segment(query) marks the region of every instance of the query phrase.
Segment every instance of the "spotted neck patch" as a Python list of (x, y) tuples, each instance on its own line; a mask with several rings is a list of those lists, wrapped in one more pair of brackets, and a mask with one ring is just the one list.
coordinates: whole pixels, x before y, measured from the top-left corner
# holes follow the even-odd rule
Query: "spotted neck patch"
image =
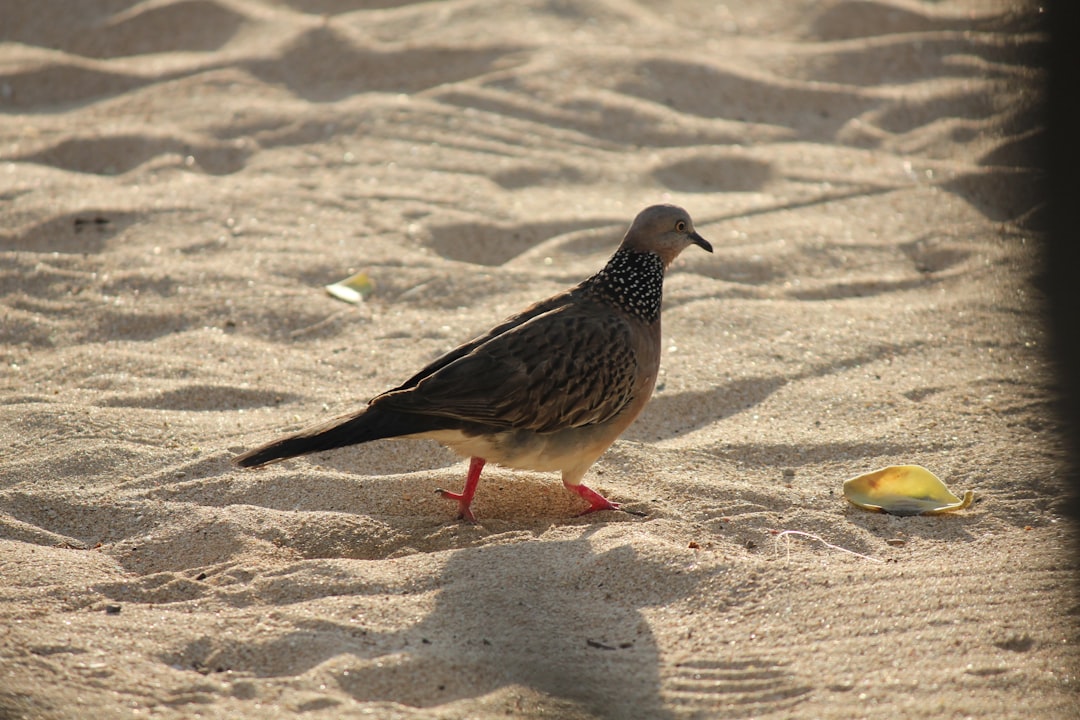
[(587, 281), (588, 288), (625, 311), (648, 322), (653, 322), (659, 318), (661, 306), (664, 271), (663, 263), (658, 255), (621, 249), (609, 260), (606, 266)]

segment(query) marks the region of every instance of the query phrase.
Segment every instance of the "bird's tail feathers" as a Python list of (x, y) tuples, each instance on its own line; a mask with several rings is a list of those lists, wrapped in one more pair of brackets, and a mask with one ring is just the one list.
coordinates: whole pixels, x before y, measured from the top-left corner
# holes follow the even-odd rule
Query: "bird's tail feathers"
[(233, 463), (241, 467), (257, 467), (301, 455), (367, 442), (378, 439), (406, 435), (425, 431), (415, 420), (397, 413), (380, 411), (377, 407), (369, 407), (360, 412), (339, 417), (322, 424), (305, 429), (248, 451), (233, 459)]

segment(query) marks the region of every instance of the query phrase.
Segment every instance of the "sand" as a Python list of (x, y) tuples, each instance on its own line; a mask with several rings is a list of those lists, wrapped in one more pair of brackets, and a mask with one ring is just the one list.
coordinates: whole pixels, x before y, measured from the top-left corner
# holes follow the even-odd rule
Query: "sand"
[[(332, 2), (328, 0), (52, 0), (0, 8), (0, 598), (0, 718), (497, 718), (1073, 718), (1080, 710), (1074, 535), (1063, 515), (1064, 469), (1036, 277), (1041, 207), (1029, 158), (1039, 133), (1040, 36), (1032, 8), (997, 0), (727, 1)], [(588, 474), (587, 483), (644, 515), (590, 514), (549, 474), (487, 469), (474, 505), (480, 524), (461, 524), (435, 487), (460, 488), (466, 463), (430, 441), (383, 441), (244, 472), (229, 458), (275, 435), (352, 409), (497, 320), (598, 270), (638, 210), (657, 201), (684, 205), (717, 252), (686, 251), (666, 279), (662, 378), (646, 412)], [(926, 465), (956, 491), (975, 490), (977, 503), (954, 516), (903, 518), (864, 512), (844, 502), (842, 481), (888, 464)], [(329, 297), (322, 286), (364, 271), (375, 290), (355, 307)]]

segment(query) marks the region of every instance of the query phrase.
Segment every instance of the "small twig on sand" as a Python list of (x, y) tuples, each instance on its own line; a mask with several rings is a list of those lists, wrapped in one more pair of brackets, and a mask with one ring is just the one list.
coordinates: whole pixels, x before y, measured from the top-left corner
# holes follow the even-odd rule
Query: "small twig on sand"
[[(777, 536), (777, 545), (781, 537), (795, 535), (810, 538), (820, 542), (829, 548), (847, 553), (874, 562), (883, 563), (883, 560), (848, 549), (828, 542), (819, 536), (811, 533), (795, 530), (785, 530), (781, 531), (773, 530), (769, 531)], [(790, 560), (790, 544), (786, 543), (788, 553), (787, 556)]]

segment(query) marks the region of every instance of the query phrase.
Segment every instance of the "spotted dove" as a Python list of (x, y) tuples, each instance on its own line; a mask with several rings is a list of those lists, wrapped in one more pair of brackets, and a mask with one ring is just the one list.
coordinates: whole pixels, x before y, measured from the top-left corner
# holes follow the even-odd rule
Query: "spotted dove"
[(669, 204), (647, 207), (637, 216), (605, 268), (573, 288), (535, 304), (435, 360), (399, 386), (375, 397), (362, 409), (265, 444), (234, 458), (237, 466), (255, 467), (295, 456), (389, 437), (432, 438), (472, 461), (462, 493), (439, 490), (444, 497), (458, 501), (460, 517), (475, 523), (471, 505), (484, 463), (490, 461), (511, 468), (561, 472), (565, 487), (590, 503), (584, 513), (621, 507), (580, 482), (587, 471), (640, 413), (654, 390), (660, 359), (662, 285), (665, 269), (691, 243), (712, 253), (712, 246), (695, 231), (687, 211)]

